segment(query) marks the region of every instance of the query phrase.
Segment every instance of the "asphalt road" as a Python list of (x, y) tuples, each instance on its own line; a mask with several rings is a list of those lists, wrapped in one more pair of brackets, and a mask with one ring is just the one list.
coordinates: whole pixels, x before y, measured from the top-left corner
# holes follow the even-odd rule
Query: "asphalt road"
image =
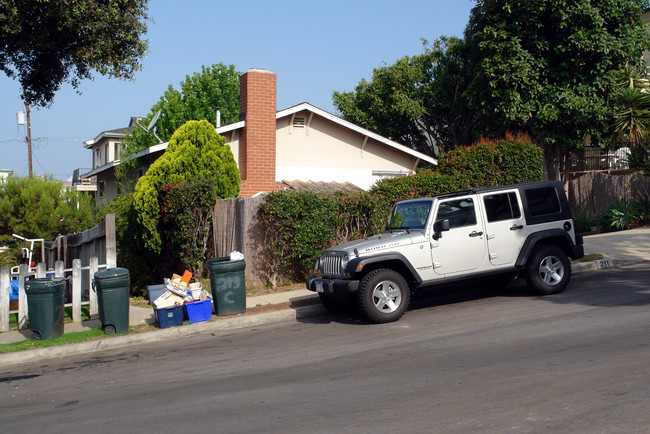
[(576, 275), (565, 293), (548, 297), (530, 297), (519, 282), (498, 293), (486, 294), (473, 287), (418, 298), (413, 307), (399, 322), (382, 325), (366, 324), (356, 315), (311, 317), (304, 320), (201, 336), (185, 340), (110, 351), (0, 369), (0, 425), (4, 432), (443, 432), (520, 432), (649, 433), (650, 427), (650, 264)]

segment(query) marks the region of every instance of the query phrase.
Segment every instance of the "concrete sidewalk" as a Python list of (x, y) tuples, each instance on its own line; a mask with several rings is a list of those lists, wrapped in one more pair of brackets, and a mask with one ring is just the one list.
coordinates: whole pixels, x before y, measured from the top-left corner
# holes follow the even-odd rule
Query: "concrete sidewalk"
[[(298, 304), (307, 300), (312, 299), (315, 304), (319, 303), (315, 300), (319, 297), (314, 293), (305, 289), (289, 291), (250, 297), (246, 297), (246, 309), (270, 304), (277, 305), (285, 303), (294, 303)], [(154, 312), (152, 307), (142, 307), (130, 306), (129, 317), (129, 327), (145, 324), (155, 324)], [(90, 329), (101, 328), (102, 324), (98, 318), (77, 323), (66, 323), (64, 326), (64, 333), (85, 331)], [(32, 333), (28, 328), (28, 330), (12, 331), (0, 333), (0, 344), (4, 344), (31, 339)], [(212, 317), (218, 321), (222, 317), (214, 316)]]
[[(0, 354), (0, 365), (4, 366), (16, 363), (21, 363), (75, 354), (80, 354), (112, 348), (117, 348), (179, 338), (212, 331), (239, 328), (281, 321), (293, 320), (326, 311), (319, 302), (317, 294), (304, 289), (246, 298), (247, 309), (268, 304), (278, 305), (289, 302), (296, 304), (313, 304), (302, 307), (296, 307), (263, 313), (225, 317), (213, 317), (216, 321), (204, 322), (141, 333), (119, 336), (112, 336), (104, 339), (6, 354)], [(650, 260), (650, 227), (619, 232), (591, 235), (584, 238), (584, 254), (601, 253), (609, 262), (605, 264), (614, 266)], [(129, 316), (130, 327), (154, 322), (153, 309), (131, 306)], [(31, 330), (23, 330), (0, 333), (0, 344), (15, 342), (32, 338)], [(64, 329), (66, 333), (101, 327), (101, 322), (97, 319), (78, 323), (66, 323)], [(572, 268), (574, 273), (591, 271), (600, 268), (596, 261), (586, 263), (574, 264)]]

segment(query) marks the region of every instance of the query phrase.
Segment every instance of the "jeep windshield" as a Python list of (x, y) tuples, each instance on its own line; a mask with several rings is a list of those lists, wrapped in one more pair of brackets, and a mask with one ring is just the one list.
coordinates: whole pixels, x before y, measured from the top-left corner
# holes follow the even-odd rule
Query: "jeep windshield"
[(397, 203), (392, 210), (389, 221), (385, 229), (386, 232), (397, 230), (424, 229), (431, 209), (432, 203), (431, 201), (409, 201), (405, 202)]

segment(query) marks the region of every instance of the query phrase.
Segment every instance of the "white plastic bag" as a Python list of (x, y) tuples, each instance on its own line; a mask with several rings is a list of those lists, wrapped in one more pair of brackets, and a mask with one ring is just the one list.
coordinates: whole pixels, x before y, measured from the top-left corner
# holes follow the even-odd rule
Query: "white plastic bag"
[(230, 253), (230, 261), (244, 260), (244, 256), (241, 252), (237, 251), (234, 251)]

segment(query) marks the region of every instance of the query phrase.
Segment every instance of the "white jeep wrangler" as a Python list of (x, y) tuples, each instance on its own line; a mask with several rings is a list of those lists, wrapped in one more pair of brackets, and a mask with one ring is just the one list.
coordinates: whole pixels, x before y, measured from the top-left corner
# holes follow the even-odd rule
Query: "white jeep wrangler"
[(402, 201), (394, 205), (386, 228), (383, 234), (339, 245), (325, 250), (314, 268), (320, 272), (306, 281), (307, 288), (318, 293), (324, 306), (332, 311), (339, 311), (356, 302), (361, 312), (371, 321), (380, 323), (398, 320), (408, 308), (412, 291), (427, 287), (483, 278), (493, 279), (523, 274), (530, 288), (538, 294), (548, 295), (564, 291), (572, 274), (569, 258), (578, 259), (584, 255), (581, 235), (577, 232), (561, 182), (549, 181), (463, 191), (435, 197)]

